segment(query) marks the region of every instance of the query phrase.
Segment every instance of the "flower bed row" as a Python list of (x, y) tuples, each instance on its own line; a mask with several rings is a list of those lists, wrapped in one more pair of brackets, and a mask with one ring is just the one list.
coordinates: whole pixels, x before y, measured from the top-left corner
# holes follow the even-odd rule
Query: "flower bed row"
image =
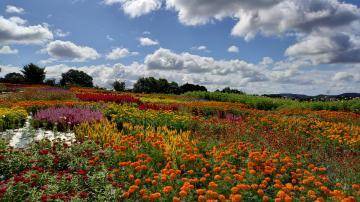
[(65, 131), (71, 129), (75, 126), (85, 122), (89, 123), (93, 123), (101, 120), (104, 117), (100, 111), (97, 111), (86, 108), (55, 107), (54, 107), (40, 110), (34, 115), (32, 123), (34, 127), (44, 127), (48, 129), (55, 129), (61, 131)]
[(140, 101), (139, 99), (127, 94), (114, 94), (96, 93), (82, 93), (80, 94), (76, 94), (76, 97), (81, 100), (83, 101), (100, 102), (100, 101), (105, 102), (112, 102), (120, 104), (129, 103), (140, 103)]

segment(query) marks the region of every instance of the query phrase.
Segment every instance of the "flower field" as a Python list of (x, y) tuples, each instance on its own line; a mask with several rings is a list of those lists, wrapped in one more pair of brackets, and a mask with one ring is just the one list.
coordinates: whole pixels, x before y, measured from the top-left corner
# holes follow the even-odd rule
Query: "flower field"
[(76, 138), (71, 144), (58, 140), (50, 141), (45, 139), (33, 142), (24, 148), (11, 148), (5, 140), (0, 140), (0, 201), (214, 201), (356, 201), (360, 200), (360, 127), (359, 100), (353, 100), (346, 104), (328, 103), (319, 103), (327, 107), (317, 107), (312, 103), (296, 103), (292, 101), (242, 97), (241, 99), (229, 94), (216, 94), (216, 99), (205, 100), (190, 93), (184, 95), (130, 94), (121, 94), (94, 89), (80, 88), (60, 89), (32, 85), (28, 86), (11, 86), (11, 93), (0, 96), (0, 131), (22, 127), (27, 117), (31, 117), (32, 127), (47, 130), (72, 131)]

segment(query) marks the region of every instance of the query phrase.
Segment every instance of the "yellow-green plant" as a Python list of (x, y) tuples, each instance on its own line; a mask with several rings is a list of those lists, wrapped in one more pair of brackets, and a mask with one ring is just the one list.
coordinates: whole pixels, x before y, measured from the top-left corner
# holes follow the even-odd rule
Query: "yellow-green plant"
[(11, 129), (20, 127), (24, 124), (28, 114), (27, 114), (26, 110), (25, 110), (21, 108), (0, 108), (0, 131), (3, 131), (7, 129)]
[(146, 110), (140, 110), (136, 107), (127, 105), (120, 105), (112, 104), (107, 107), (104, 111), (105, 116), (110, 120), (116, 122), (119, 128), (121, 129), (123, 123), (131, 123), (135, 125), (151, 126), (155, 127), (162, 126), (168, 126), (172, 129), (183, 130), (187, 130), (191, 128), (194, 122), (193, 121), (191, 115), (184, 113), (166, 111)]

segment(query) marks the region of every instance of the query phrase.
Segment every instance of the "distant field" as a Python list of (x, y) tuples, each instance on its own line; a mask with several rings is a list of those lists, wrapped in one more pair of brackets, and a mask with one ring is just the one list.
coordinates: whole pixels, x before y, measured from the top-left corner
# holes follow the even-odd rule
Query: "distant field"
[[(53, 201), (57, 200), (92, 201), (203, 201), (211, 200), (228, 201), (356, 201), (360, 199), (360, 99), (341, 101), (317, 102), (305, 102), (246, 95), (212, 92), (191, 92), (180, 95), (119, 93), (91, 88), (83, 88), (75, 87), (66, 89), (41, 85), (12, 85), (7, 87), (3, 86), (1, 90), (8, 92), (0, 97), (0, 197), (1, 201)], [(39, 130), (51, 131), (55, 134), (70, 133), (75, 136), (71, 143), (60, 140), (49, 141), (45, 139), (33, 141), (23, 148), (11, 148), (9, 144), (17, 128), (23, 128), (22, 138), (31, 140)], [(29, 128), (24, 127), (28, 122)]]

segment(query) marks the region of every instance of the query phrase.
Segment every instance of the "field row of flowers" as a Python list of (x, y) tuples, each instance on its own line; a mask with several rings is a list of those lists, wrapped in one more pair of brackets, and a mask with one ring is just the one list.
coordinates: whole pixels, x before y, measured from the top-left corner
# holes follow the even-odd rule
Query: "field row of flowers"
[[(68, 90), (61, 90), (58, 99), (56, 94), (37, 99), (8, 101), (0, 97), (0, 128), (3, 120), (11, 124), (4, 126), (0, 131), (12, 128), (21, 127), (29, 113), (32, 117), (30, 126), (53, 130), (71, 132), (75, 134), (76, 140), (71, 145), (59, 140), (52, 142), (44, 140), (30, 144), (27, 148), (21, 149), (11, 148), (0, 137), (0, 201), (189, 201), (358, 201), (360, 197), (360, 114), (351, 112), (321, 111), (286, 109), (267, 111), (250, 108), (246, 104), (236, 103), (194, 100), (185, 96), (120, 94), (92, 89), (72, 88)], [(24, 91), (43, 92), (53, 93), (54, 89), (26, 87)], [(72, 99), (63, 99), (62, 92), (74, 95)], [(22, 89), (5, 97), (18, 96)]]
[(127, 94), (114, 94), (96, 93), (91, 94), (87, 93), (88, 94), (83, 93), (85, 94), (76, 94), (76, 97), (81, 100), (84, 101), (101, 102), (99, 101), (108, 102), (113, 102), (118, 104), (129, 103), (139, 103), (140, 101), (139, 99)]
[(103, 114), (99, 111), (97, 111), (85, 108), (72, 108), (66, 107), (54, 108), (47, 108), (49, 109), (40, 110), (34, 115), (33, 120), (33, 125), (36, 127), (44, 127), (49, 129), (53, 129), (56, 127), (57, 130), (64, 131), (71, 129), (75, 126), (84, 123), (92, 123), (97, 122), (103, 119)]

